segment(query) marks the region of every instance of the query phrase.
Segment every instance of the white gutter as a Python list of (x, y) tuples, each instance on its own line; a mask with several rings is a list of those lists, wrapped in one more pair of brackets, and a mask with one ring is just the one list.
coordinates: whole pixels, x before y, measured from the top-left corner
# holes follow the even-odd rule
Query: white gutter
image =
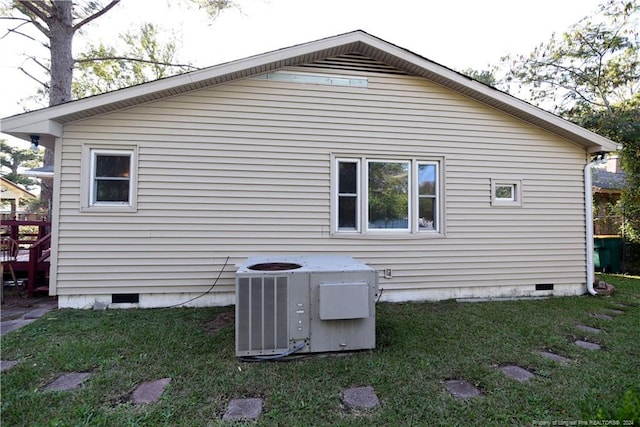
[(586, 274), (586, 281), (587, 291), (594, 296), (598, 295), (597, 291), (594, 288), (594, 273), (595, 269), (594, 264), (594, 239), (593, 216), (592, 182), (592, 167), (600, 162), (596, 159), (585, 165), (584, 170), (585, 199), (586, 235), (586, 265), (587, 269)]

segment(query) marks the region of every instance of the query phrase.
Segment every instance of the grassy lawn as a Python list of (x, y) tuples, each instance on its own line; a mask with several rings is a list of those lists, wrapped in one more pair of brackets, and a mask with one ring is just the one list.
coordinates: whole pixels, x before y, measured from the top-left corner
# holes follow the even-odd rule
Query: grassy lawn
[[(612, 297), (568, 297), (539, 300), (475, 303), (440, 302), (436, 303), (377, 304), (377, 349), (341, 357), (315, 357), (289, 362), (244, 363), (234, 358), (234, 331), (232, 323), (220, 321), (219, 314), (233, 312), (233, 308), (93, 311), (56, 310), (30, 325), (2, 337), (2, 360), (21, 360), (14, 368), (1, 374), (2, 426), (54, 426), (99, 425), (192, 426), (225, 424), (221, 419), (230, 398), (264, 397), (264, 409), (257, 425), (387, 425), (545, 425), (563, 421), (620, 420), (619, 426), (635, 412), (634, 425), (640, 425), (640, 375), (640, 279), (605, 275), (604, 279), (617, 287)], [(348, 411), (341, 406), (341, 389), (367, 385), (373, 385), (381, 404), (370, 411)], [(127, 397), (139, 383), (167, 377), (172, 378), (160, 402), (138, 406), (127, 402)], [(65, 392), (45, 392), (43, 387), (63, 373), (91, 371), (92, 375), (79, 389)], [(482, 397), (456, 401), (443, 384), (450, 379), (467, 379), (482, 391)], [(537, 374), (529, 383), (521, 383), (505, 376), (496, 368), (514, 363)], [(546, 359), (536, 353), (546, 349), (571, 359), (565, 366)], [(601, 344), (600, 351), (585, 350), (572, 343), (578, 338)], [(584, 332), (574, 326), (579, 323), (603, 330), (598, 334)], [(610, 313), (621, 309), (624, 314), (612, 314), (613, 320), (594, 318), (593, 313)]]

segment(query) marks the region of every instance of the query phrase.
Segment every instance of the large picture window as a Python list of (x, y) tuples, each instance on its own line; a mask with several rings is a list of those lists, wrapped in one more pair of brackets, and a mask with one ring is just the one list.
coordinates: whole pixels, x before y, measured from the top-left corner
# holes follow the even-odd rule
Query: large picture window
[(381, 230), (409, 230), (409, 162), (383, 161), (368, 161), (367, 176), (367, 198), (368, 202), (367, 213), (367, 228)]
[(441, 230), (439, 211), (441, 207), (439, 169), (440, 161), (363, 158), (336, 158), (335, 169), (334, 220), (336, 233), (359, 234), (401, 232), (408, 233), (437, 232)]

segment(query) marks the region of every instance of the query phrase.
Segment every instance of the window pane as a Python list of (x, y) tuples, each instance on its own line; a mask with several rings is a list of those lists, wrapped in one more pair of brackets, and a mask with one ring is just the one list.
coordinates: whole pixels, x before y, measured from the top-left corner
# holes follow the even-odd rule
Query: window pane
[(96, 155), (96, 177), (121, 177), (125, 178), (130, 176), (130, 155)]
[(436, 192), (436, 166), (429, 164), (420, 164), (418, 167), (418, 179), (419, 195), (428, 195), (435, 196)]
[(357, 210), (357, 197), (340, 196), (338, 202), (339, 205), (338, 210), (338, 228), (343, 229), (357, 229), (357, 222), (356, 218)]
[(419, 217), (418, 224), (420, 230), (435, 230), (436, 218), (435, 202), (435, 198), (425, 197), (421, 197), (419, 200), (419, 211), (418, 215)]
[(357, 194), (357, 163), (353, 162), (339, 162), (339, 194)]
[(95, 202), (122, 202), (129, 203), (129, 180), (103, 180), (97, 179), (95, 183), (96, 187), (96, 198)]
[(371, 162), (368, 166), (368, 227), (374, 229), (408, 229), (408, 182), (409, 164), (405, 162)]
[(514, 200), (514, 189), (512, 185), (498, 185), (495, 189), (495, 195), (496, 199), (499, 199)]

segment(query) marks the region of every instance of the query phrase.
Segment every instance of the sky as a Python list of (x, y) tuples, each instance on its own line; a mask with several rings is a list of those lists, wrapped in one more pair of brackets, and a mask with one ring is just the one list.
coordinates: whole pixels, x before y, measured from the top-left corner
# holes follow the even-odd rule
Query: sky
[[(175, 34), (180, 44), (180, 60), (190, 62), (199, 67), (205, 67), (359, 29), (453, 69), (487, 69), (489, 64), (497, 64), (504, 55), (528, 54), (535, 46), (547, 41), (554, 32), (560, 34), (584, 17), (593, 14), (602, 0), (325, 0), (235, 0), (241, 9), (227, 10), (214, 20), (208, 19), (203, 11), (185, 8), (186, 0), (122, 0), (120, 4), (85, 29), (73, 42), (76, 53), (88, 41), (110, 43), (120, 32), (136, 29), (144, 20), (161, 25), (166, 35)], [(0, 39), (0, 118), (24, 112), (19, 102), (35, 92), (37, 84), (17, 68), (29, 65), (24, 55), (46, 54), (46, 50), (23, 37), (11, 35)], [(0, 21), (0, 37), (6, 33), (7, 21)], [(1, 133), (0, 138), (14, 140)]]

